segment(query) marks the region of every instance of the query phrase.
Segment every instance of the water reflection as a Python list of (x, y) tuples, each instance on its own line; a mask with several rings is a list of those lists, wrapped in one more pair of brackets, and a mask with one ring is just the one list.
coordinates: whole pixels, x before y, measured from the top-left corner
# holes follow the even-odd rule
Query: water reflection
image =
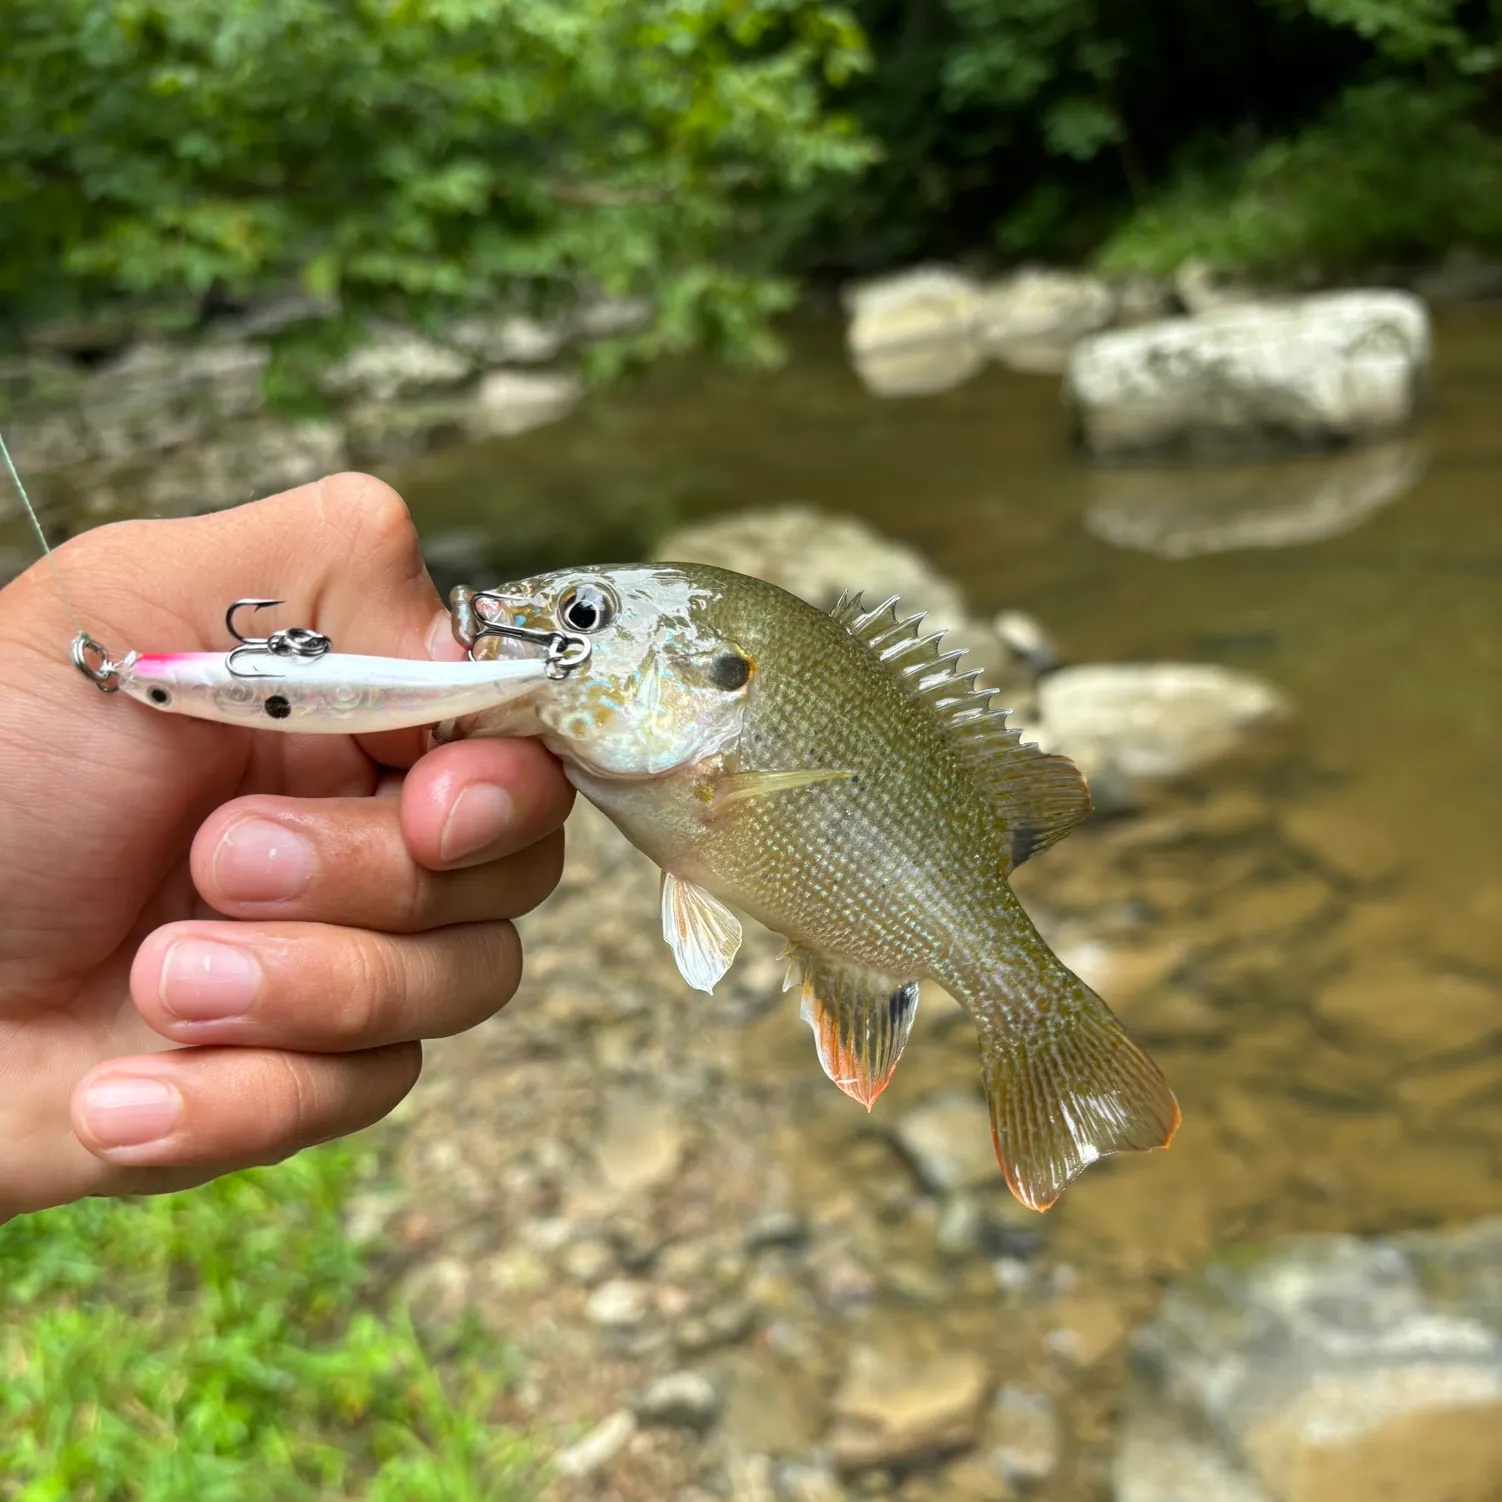
[(1331, 458), (1249, 466), (1156, 470), (1098, 471), (1090, 476), (1090, 501), (1084, 516), (1086, 531), (1109, 544), (1172, 559), (1254, 548), (1280, 548), (1313, 543), (1350, 532), (1413, 489), (1426, 472), (1431, 454), (1424, 440), (1390, 441)]

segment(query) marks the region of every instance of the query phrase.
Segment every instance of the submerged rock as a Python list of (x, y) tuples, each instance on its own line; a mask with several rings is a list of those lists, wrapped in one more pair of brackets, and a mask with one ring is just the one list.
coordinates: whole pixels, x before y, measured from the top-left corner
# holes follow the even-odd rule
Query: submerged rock
[(991, 624), (971, 618), (959, 589), (916, 550), (883, 536), (855, 518), (825, 514), (803, 506), (791, 505), (763, 511), (746, 512), (683, 528), (666, 537), (653, 554), (658, 560), (701, 563), (741, 572), (777, 585), (822, 610), (831, 610), (845, 590), (859, 590), (872, 607), (896, 594), (902, 614), (925, 613), (925, 630), (945, 630), (947, 647), (966, 649), (963, 667), (982, 671), (984, 685), (1002, 690), (1010, 707), (1024, 714), (1031, 706), (1032, 666), (1020, 650), (1014, 650)]
[(1408, 293), (1384, 290), (1318, 294), (1285, 305), (1236, 307), (1093, 336), (1073, 348), (1064, 389), (1085, 449), (1098, 457), (1171, 451), (1215, 457), (1280, 449), (1332, 446), (1391, 433), (1412, 417), (1429, 357), (1429, 323), (1425, 305)]
[(845, 591), (859, 588), (874, 605), (888, 595), (897, 594), (908, 611), (923, 611), (932, 617), (934, 630), (956, 625), (966, 618), (959, 590), (915, 549), (886, 538), (855, 518), (826, 514), (802, 506), (785, 506), (769, 510), (746, 512), (679, 529), (661, 543), (654, 556), (665, 561), (701, 563), (742, 572), (775, 584), (823, 610), (830, 610)]
[(1061, 1444), (1059, 1419), (1053, 1404), (1045, 1394), (1008, 1386), (997, 1392), (986, 1426), (985, 1435), (993, 1464), (1007, 1481), (1026, 1486), (1037, 1485), (1049, 1479), (1059, 1466)]
[(1331, 458), (1276, 465), (1214, 469), (1096, 472), (1090, 476), (1092, 499), (1084, 516), (1086, 530), (1110, 544), (1173, 559), (1244, 549), (1305, 545), (1348, 533), (1411, 490), (1422, 479), (1429, 458), (1425, 444), (1395, 441)]
[(1341, 1236), (1293, 1238), (1257, 1254), (1228, 1254), (1171, 1286), (1156, 1317), (1136, 1337), (1137, 1383), (1113, 1472), (1117, 1502), (1430, 1502), (1490, 1502), (1502, 1475), (1502, 1221), (1489, 1221), (1461, 1231), (1364, 1240)]
[(685, 1127), (672, 1104), (635, 1091), (619, 1093), (608, 1101), (595, 1149), (601, 1173), (608, 1187), (623, 1200), (634, 1200), (669, 1180), (678, 1169), (685, 1143)]
[(1064, 668), (1042, 679), (1038, 692), (1039, 723), (1034, 736), (1046, 749), (1061, 751), (1078, 761), (1089, 776), (1114, 774), (1130, 779), (1162, 779), (1182, 776), (1233, 751), (1289, 714), (1289, 704), (1282, 694), (1258, 678), (1210, 664), (1145, 663), (1141, 664), (1095, 664)]
[(1116, 298), (1111, 288), (1097, 278), (1081, 272), (1028, 267), (981, 290), (976, 318), (980, 343), (985, 353), (1015, 370), (1055, 374), (1065, 368), (1069, 351), (1077, 341), (1110, 325), (1116, 311)]
[(926, 1188), (939, 1194), (975, 1187), (990, 1187), (999, 1181), (999, 1170), (992, 1145), (990, 1120), (985, 1102), (973, 1091), (952, 1090), (929, 1097), (897, 1119), (893, 1134)]
[(960, 1352), (905, 1358), (897, 1348), (859, 1345), (854, 1349), (834, 1402), (836, 1421), (828, 1439), (835, 1462), (844, 1471), (865, 1470), (967, 1445), (976, 1438), (989, 1380), (986, 1364), (976, 1355)]

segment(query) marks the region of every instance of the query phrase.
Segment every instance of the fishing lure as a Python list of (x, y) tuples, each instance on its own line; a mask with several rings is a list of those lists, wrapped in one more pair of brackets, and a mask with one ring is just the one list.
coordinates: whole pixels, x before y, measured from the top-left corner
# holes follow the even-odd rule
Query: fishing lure
[[(542, 658), (479, 659), (472, 650), (461, 663), (335, 653), (331, 637), (306, 627), (281, 628), (263, 637), (245, 636), (234, 623), (239, 611), (258, 611), (282, 604), (281, 600), (241, 599), (228, 608), (224, 624), (237, 644), (226, 653), (128, 654), (118, 662), (84, 630), (58, 570), (44, 529), (1, 435), (0, 455), (64, 599), (80, 628), (70, 646), (71, 663), (103, 693), (121, 692), (152, 709), (228, 724), (301, 733), (361, 734), (429, 725), (504, 705), (527, 695), (547, 680), (565, 677), (589, 658), (592, 646), (583, 635), (566, 631), (510, 631), (543, 648)], [(487, 625), (479, 634), (501, 634), (504, 627)]]
[(229, 724), (302, 733), (360, 734), (432, 724), (452, 717), (504, 705), (585, 661), (590, 645), (563, 632), (551, 633), (542, 658), (438, 662), (333, 652), (330, 637), (305, 627), (282, 628), (263, 637), (245, 636), (234, 623), (240, 610), (260, 611), (283, 602), (243, 598), (229, 607), (224, 623), (237, 645), (227, 653), (129, 654), (116, 663), (94, 639), (80, 631), (69, 650), (73, 665), (103, 692), (121, 692), (153, 709)]

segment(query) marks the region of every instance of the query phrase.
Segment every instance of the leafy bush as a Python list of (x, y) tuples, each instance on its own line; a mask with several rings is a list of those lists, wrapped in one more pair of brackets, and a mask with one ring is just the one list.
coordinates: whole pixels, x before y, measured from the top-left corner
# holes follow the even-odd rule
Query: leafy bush
[[(988, 251), (1003, 258), (1083, 259), (1111, 240), (1111, 265), (1171, 266), (1180, 251), (1283, 271), (1311, 260), (1358, 266), (1408, 247), (1426, 255), (1449, 247), (1458, 235), (1495, 248), (1486, 207), (1456, 199), (1493, 188), (1498, 119), (1488, 116), (1483, 80), (1497, 78), (1502, 11), (1499, 0), (857, 0), (876, 64), (845, 96), (884, 153), (853, 190), (843, 182), (826, 185), (801, 257), (808, 268), (844, 274), (922, 255)], [(1322, 201), (1317, 178), (1327, 171), (1336, 191)], [(1358, 157), (1352, 182), (1342, 152)]]
[(292, 284), (360, 310), (422, 316), (524, 295), (547, 303), (588, 282), (614, 293), (650, 290), (662, 310), (648, 343), (666, 349), (703, 341), (755, 354), (766, 316), (789, 295), (754, 252), (763, 206), (864, 165), (870, 152), (825, 96), (864, 64), (862, 38), (849, 13), (831, 0), (10, 0), (0, 61), (0, 298), (30, 316), (161, 294), (230, 298)]
[(363, 1169), (355, 1150), (345, 1144), (312, 1150), (276, 1168), (245, 1171), (185, 1193), (133, 1202), (94, 1200), (8, 1222), (0, 1235), (0, 1497), (35, 1502), (88, 1498), (95, 1502), (294, 1502), (355, 1494), (376, 1502), (515, 1502), (535, 1494), (536, 1464), (527, 1442), (488, 1418), (507, 1377), (505, 1356), (464, 1331), (444, 1363), (454, 1374), (442, 1382), (402, 1312), (383, 1316), (363, 1306), (370, 1289), (362, 1255), (345, 1234), (340, 1209)]
[(1323, 117), (1295, 138), (1267, 145), (1240, 172), (1189, 170), (1162, 199), (1139, 212), (1104, 248), (1100, 261), (1107, 270), (1139, 270), (1166, 275), (1190, 256), (1214, 265), (1275, 276), (1307, 271), (1327, 278), (1357, 272), (1373, 263), (1422, 264), (1457, 248), (1502, 254), (1502, 138), (1475, 124), (1470, 90), (1420, 92), (1391, 79), (1352, 89)]

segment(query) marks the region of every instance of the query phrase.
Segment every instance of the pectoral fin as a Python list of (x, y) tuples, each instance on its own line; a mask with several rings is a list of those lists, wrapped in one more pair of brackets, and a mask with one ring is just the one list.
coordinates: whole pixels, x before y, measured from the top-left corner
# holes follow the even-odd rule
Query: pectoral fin
[(798, 788), (832, 781), (849, 780), (857, 775), (852, 771), (823, 768), (775, 772), (744, 771), (723, 774), (715, 778), (711, 785), (709, 799), (711, 815), (743, 801)]
[(728, 970), (742, 941), (742, 926), (732, 911), (705, 889), (665, 871), (662, 888), (662, 916), (664, 937), (672, 949), (680, 974), (691, 987), (709, 993)]
[(917, 1010), (919, 987), (917, 980), (904, 981), (832, 959), (800, 946), (791, 944), (784, 955), (791, 959), (785, 990), (799, 979), (802, 987), (801, 1016), (813, 1030), (819, 1060), (829, 1078), (845, 1093), (870, 1109), (892, 1076), (907, 1041)]

